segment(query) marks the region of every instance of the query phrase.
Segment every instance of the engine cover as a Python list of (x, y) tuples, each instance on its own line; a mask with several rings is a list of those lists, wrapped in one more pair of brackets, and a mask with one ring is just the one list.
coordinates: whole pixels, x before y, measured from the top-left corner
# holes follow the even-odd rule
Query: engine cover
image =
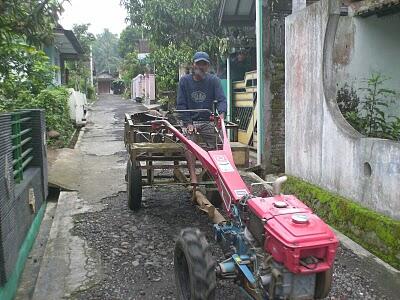
[[(331, 268), (335, 257), (338, 244), (338, 240), (330, 228), (303, 203), (295, 197), (291, 195), (280, 195), (275, 197), (265, 198), (255, 198), (248, 200), (250, 219), (258, 218), (263, 225), (264, 235), (263, 239), (264, 249), (273, 256), (276, 261), (285, 265), (287, 269), (294, 273), (314, 273), (326, 271)], [(257, 232), (253, 232), (255, 228), (250, 224), (249, 229), (253, 235), (259, 236), (260, 226), (257, 226)]]

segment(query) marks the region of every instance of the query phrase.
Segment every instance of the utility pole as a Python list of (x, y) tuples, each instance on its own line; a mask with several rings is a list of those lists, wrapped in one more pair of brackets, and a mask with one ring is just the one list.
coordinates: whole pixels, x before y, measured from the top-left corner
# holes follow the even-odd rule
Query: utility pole
[(92, 51), (92, 47), (90, 44), (90, 81), (92, 88), (94, 83), (93, 80), (93, 60)]

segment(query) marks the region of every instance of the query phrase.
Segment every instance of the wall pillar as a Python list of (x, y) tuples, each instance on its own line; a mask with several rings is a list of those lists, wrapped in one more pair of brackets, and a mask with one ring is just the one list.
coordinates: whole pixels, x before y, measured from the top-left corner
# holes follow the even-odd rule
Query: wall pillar
[(294, 13), (303, 9), (306, 8), (306, 0), (292, 0), (292, 13)]

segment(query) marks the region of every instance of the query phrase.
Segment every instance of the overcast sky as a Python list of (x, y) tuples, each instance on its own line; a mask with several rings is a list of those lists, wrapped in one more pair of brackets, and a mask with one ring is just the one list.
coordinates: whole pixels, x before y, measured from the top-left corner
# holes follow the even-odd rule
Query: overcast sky
[(61, 15), (60, 24), (66, 29), (72, 30), (73, 24), (77, 24), (90, 23), (89, 31), (95, 34), (103, 32), (104, 28), (108, 28), (113, 33), (120, 34), (122, 30), (126, 27), (125, 20), (127, 14), (125, 8), (119, 5), (120, 0), (70, 0), (68, 4), (66, 0), (63, 5), (65, 12)]

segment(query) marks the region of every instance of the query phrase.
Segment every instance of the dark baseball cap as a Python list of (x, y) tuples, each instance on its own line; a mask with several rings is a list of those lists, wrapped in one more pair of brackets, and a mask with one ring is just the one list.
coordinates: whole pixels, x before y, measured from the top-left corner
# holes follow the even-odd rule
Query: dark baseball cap
[(210, 63), (210, 60), (209, 55), (205, 52), (203, 52), (199, 51), (201, 52), (196, 52), (193, 57), (193, 60), (195, 63), (201, 61), (207, 61), (205, 62)]

